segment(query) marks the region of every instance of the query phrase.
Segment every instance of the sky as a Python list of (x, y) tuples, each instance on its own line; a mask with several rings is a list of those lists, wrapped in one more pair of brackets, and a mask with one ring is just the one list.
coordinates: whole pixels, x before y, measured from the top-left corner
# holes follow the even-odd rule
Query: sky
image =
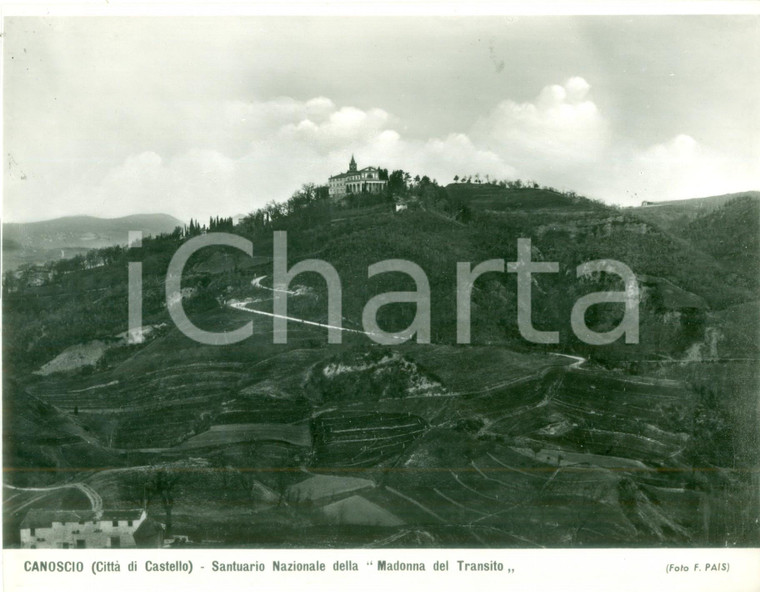
[(486, 175), (498, 179), (526, 179), (622, 205), (760, 189), (760, 17), (756, 16), (426, 17), (7, 17), (4, 22), (3, 92), (5, 172), (3, 198), (3, 221), (31, 221), (78, 214), (111, 217), (140, 213), (167, 213), (184, 220), (248, 213), (272, 200), (285, 200), (305, 182), (326, 183), (328, 176), (345, 171), (352, 153), (360, 166), (399, 168), (449, 184), (455, 175)]

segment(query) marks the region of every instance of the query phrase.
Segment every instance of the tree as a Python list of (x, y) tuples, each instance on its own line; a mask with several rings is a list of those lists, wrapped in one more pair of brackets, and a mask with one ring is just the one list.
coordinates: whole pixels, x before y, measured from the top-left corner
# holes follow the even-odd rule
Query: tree
[(463, 205), (455, 217), (460, 222), (467, 224), (471, 222), (473, 218), (473, 214), (471, 208), (467, 205)]
[(157, 495), (159, 496), (166, 516), (166, 531), (168, 535), (171, 532), (172, 524), (172, 515), (171, 515), (174, 498), (173, 492), (179, 480), (179, 474), (171, 472), (165, 468), (161, 468), (153, 471), (144, 486), (145, 496), (145, 506), (149, 505), (153, 498)]
[(407, 189), (407, 181), (409, 174), (402, 170), (395, 170), (389, 175), (388, 182), (388, 191), (392, 194), (397, 194), (402, 195), (406, 193)]

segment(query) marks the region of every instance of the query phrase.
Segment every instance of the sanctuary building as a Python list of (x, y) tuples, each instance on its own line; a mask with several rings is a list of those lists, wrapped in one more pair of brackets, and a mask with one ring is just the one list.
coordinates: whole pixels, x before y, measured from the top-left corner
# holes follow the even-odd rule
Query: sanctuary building
[(331, 177), (328, 184), (330, 197), (335, 200), (350, 194), (371, 193), (379, 193), (387, 186), (388, 180), (380, 178), (380, 170), (376, 167), (369, 166), (362, 169), (357, 169), (357, 165), (353, 155), (352, 155), (348, 171)]

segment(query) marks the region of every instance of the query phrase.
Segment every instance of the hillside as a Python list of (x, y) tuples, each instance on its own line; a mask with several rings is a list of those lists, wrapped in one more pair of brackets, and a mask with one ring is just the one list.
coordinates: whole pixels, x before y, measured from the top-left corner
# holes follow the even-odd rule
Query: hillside
[[(699, 405), (683, 382), (615, 375), (602, 370), (571, 369), (566, 358), (543, 354), (521, 354), (494, 347), (466, 348), (410, 345), (396, 351), (359, 348), (303, 348), (304, 340), (274, 349), (257, 340), (228, 351), (196, 345), (171, 333), (119, 367), (85, 378), (49, 378), (29, 386), (29, 394), (53, 404), (68, 420), (66, 452), (44, 460), (28, 456), (39, 444), (33, 440), (12, 452), (16, 458), (49, 468), (38, 476), (27, 470), (26, 479), (40, 486), (61, 482), (53, 470), (89, 458), (100, 470), (82, 475), (83, 483), (97, 491), (108, 507), (130, 507), (151, 472), (179, 470), (172, 512), (173, 528), (203, 545), (291, 546), (305, 544), (341, 546), (378, 545), (413, 546), (420, 536), (427, 546), (600, 546), (683, 545), (745, 540), (721, 514), (747, 506), (733, 489), (741, 482), (729, 472), (719, 498), (711, 502), (710, 475), (695, 474), (688, 468), (711, 453), (689, 434)], [(320, 475), (320, 491), (305, 497), (295, 492)], [(90, 434), (90, 453), (77, 442), (80, 432)], [(712, 506), (711, 534), (703, 532), (704, 515)], [(14, 410), (26, 422), (36, 417), (31, 409)], [(336, 514), (333, 503), (349, 506)]]
[(665, 229), (686, 225), (695, 218), (706, 215), (736, 199), (745, 198), (756, 202), (760, 201), (760, 191), (748, 191), (746, 192), (736, 193), (705, 197), (672, 201), (652, 202), (646, 206), (635, 207), (630, 209), (637, 217), (660, 226)]
[(3, 223), (3, 261), (6, 269), (14, 269), (23, 264), (36, 264), (86, 253), (88, 249), (100, 248), (126, 243), (129, 230), (141, 231), (145, 237), (170, 232), (176, 227), (184, 225), (180, 220), (165, 214), (142, 214), (110, 219), (89, 216), (72, 216), (31, 223)]
[(514, 209), (562, 209), (566, 208), (583, 209), (604, 209), (602, 205), (587, 199), (575, 195), (565, 194), (553, 189), (533, 187), (525, 188), (508, 188), (493, 184), (453, 183), (446, 186), (446, 190), (454, 199), (480, 211), (494, 210), (498, 211)]
[(760, 249), (760, 194), (738, 197), (717, 208), (694, 219), (684, 226), (675, 228), (674, 232), (683, 237), (699, 249), (715, 258), (727, 269), (747, 280), (747, 285), (755, 289), (760, 285), (760, 266), (758, 265)]
[[(4, 374), (19, 440), (6, 447), (5, 465), (25, 469), (9, 478), (16, 484), (51, 487), (68, 481), (92, 487), (109, 507), (133, 507), (156, 474), (177, 474), (171, 516), (174, 532), (188, 536), (197, 546), (472, 546), (493, 547), (716, 546), (757, 544), (760, 534), (747, 517), (759, 508), (753, 477), (757, 463), (757, 365), (749, 362), (757, 355), (756, 291), (723, 262), (734, 255), (698, 241), (699, 234), (677, 236), (626, 211), (553, 191), (460, 184), (452, 189), (454, 206), (468, 205), (471, 214), (465, 222), (452, 204), (421, 200), (418, 207), (395, 213), (385, 206), (290, 214), (262, 229), (234, 228), (253, 242), (254, 259), (229, 249), (207, 248), (192, 257), (183, 276), (183, 301), (192, 322), (209, 331), (231, 330), (253, 320), (253, 337), (224, 347), (198, 344), (176, 329), (166, 311), (164, 277), (169, 259), (185, 239), (174, 235), (146, 241), (140, 250), (118, 251), (99, 268), (51, 268), (46, 280), (6, 286), (3, 303)], [(630, 267), (641, 282), (640, 343), (591, 346), (578, 340), (570, 329), (570, 312), (577, 299), (593, 291), (621, 288), (615, 277), (575, 278), (576, 265), (599, 258), (617, 259)], [(368, 278), (368, 265), (390, 258), (412, 260), (427, 274), (431, 291), (431, 343), (377, 347), (362, 332), (362, 310), (369, 299), (381, 293), (415, 289), (409, 277), (395, 272)], [(533, 318), (536, 328), (560, 332), (557, 346), (532, 345), (518, 333), (515, 273), (491, 274), (479, 278), (472, 293), (472, 345), (456, 345), (456, 264), (498, 258), (515, 261), (518, 237), (532, 239), (534, 260), (558, 261), (560, 272), (533, 277)], [(327, 345), (326, 282), (316, 274), (300, 274), (290, 286), (288, 344), (273, 344), (272, 230), (288, 229), (288, 264), (315, 257), (334, 265), (342, 281), (343, 345)], [(152, 328), (142, 344), (122, 343), (127, 311), (126, 262), (143, 260), (144, 323)], [(403, 329), (413, 319), (416, 307), (407, 303), (381, 307), (377, 321), (386, 332)], [(620, 309), (613, 305), (590, 310), (586, 320), (596, 331), (608, 330), (620, 320)], [(729, 231), (743, 214), (716, 210), (709, 223)], [(53, 455), (42, 437), (50, 424), (64, 452)], [(93, 351), (100, 342), (99, 358), (73, 365), (71, 352)], [(156, 497), (149, 509), (163, 520), (169, 514)], [(25, 505), (6, 514), (11, 525), (22, 519)], [(65, 352), (67, 364), (49, 364)]]

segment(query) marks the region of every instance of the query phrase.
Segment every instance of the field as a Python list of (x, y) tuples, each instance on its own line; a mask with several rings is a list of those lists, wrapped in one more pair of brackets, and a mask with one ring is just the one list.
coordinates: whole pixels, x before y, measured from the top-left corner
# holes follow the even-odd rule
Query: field
[[(77, 414), (65, 413), (80, 434), (112, 433), (110, 444), (101, 448), (118, 460), (110, 467), (79, 475), (77, 480), (96, 490), (108, 507), (131, 507), (141, 502), (140, 485), (158, 470), (176, 475), (171, 512), (172, 530), (204, 545), (290, 546), (301, 540), (303, 529), (329, 545), (442, 545), (458, 540), (463, 545), (541, 546), (676, 545), (705, 543), (713, 522), (725, 509), (697, 486), (702, 477), (688, 463), (689, 435), (678, 428), (694, 411), (693, 397), (680, 381), (614, 375), (599, 370), (575, 368), (576, 360), (553, 355), (522, 354), (502, 349), (406, 346), (395, 363), (404, 365), (409, 379), (400, 396), (374, 397), (367, 390), (361, 400), (295, 397), (256, 388), (274, 367), (270, 361), (294, 356), (300, 368), (307, 354), (295, 348), (248, 366), (231, 362), (184, 363), (147, 373), (124, 390), (120, 383), (103, 386), (38, 382), (33, 395), (64, 409), (78, 408)], [(378, 370), (366, 364), (366, 354), (351, 347), (340, 353), (321, 348), (308, 354), (314, 363), (299, 375), (300, 384), (309, 384), (309, 374), (341, 362), (343, 374), (369, 386), (373, 380), (358, 377)], [(440, 387), (421, 397), (411, 388), (419, 374), (440, 382)], [(124, 404), (116, 414), (107, 410), (115, 388)], [(193, 397), (178, 398), (189, 383), (194, 383)], [(160, 517), (166, 510), (155, 500), (152, 509)], [(200, 516), (205, 526), (202, 534), (196, 526)], [(351, 360), (362, 367), (352, 373)], [(191, 435), (177, 442), (183, 430)], [(450, 372), (456, 359), (458, 372)]]
[[(757, 482), (757, 296), (744, 276), (723, 266), (720, 241), (698, 249), (697, 243), (626, 212), (547, 190), (463, 185), (448, 188), (475, 210), (467, 224), (446, 212), (355, 209), (312, 226), (295, 219), (289, 229), (289, 264), (314, 256), (334, 264), (342, 280), (343, 344), (327, 345), (325, 282), (317, 274), (302, 274), (291, 285), (287, 344), (273, 344), (271, 236), (253, 235), (255, 260), (213, 248), (188, 263), (185, 306), (192, 321), (207, 331), (228, 331), (253, 321), (253, 337), (226, 347), (199, 345), (174, 327), (163, 306), (162, 278), (171, 250), (159, 242), (145, 241), (145, 322), (157, 328), (143, 343), (110, 347), (89, 364), (53, 364), (42, 374), (34, 373), (64, 352), (88, 352), (86, 343), (113, 343), (125, 329), (124, 260), (92, 269), (68, 270), (44, 286), (20, 285), (4, 301), (5, 392), (6, 546), (17, 544), (19, 521), (33, 507), (147, 508), (150, 514), (197, 547), (485, 547), (731, 546), (757, 544)], [(615, 280), (569, 281), (579, 263), (601, 257), (617, 258), (634, 268), (642, 289), (639, 345), (592, 347), (569, 336), (569, 311), (579, 296), (616, 285)], [(515, 274), (493, 274), (478, 280), (472, 295), (472, 345), (456, 345), (456, 262), (514, 258), (517, 237), (533, 239), (536, 258), (558, 262), (562, 272), (534, 278), (533, 317), (539, 329), (560, 331), (560, 346), (527, 344), (516, 328)], [(362, 308), (377, 293), (412, 289), (410, 278), (396, 273), (367, 280), (367, 266), (387, 257), (414, 260), (426, 271), (431, 287), (432, 344), (375, 345), (362, 333)], [(383, 306), (377, 322), (388, 332), (407, 326), (414, 314), (413, 305)], [(615, 325), (620, 312), (599, 306), (586, 321), (599, 331)], [(729, 203), (705, 214), (729, 222), (744, 212)], [(688, 225), (708, 222), (700, 213)]]

